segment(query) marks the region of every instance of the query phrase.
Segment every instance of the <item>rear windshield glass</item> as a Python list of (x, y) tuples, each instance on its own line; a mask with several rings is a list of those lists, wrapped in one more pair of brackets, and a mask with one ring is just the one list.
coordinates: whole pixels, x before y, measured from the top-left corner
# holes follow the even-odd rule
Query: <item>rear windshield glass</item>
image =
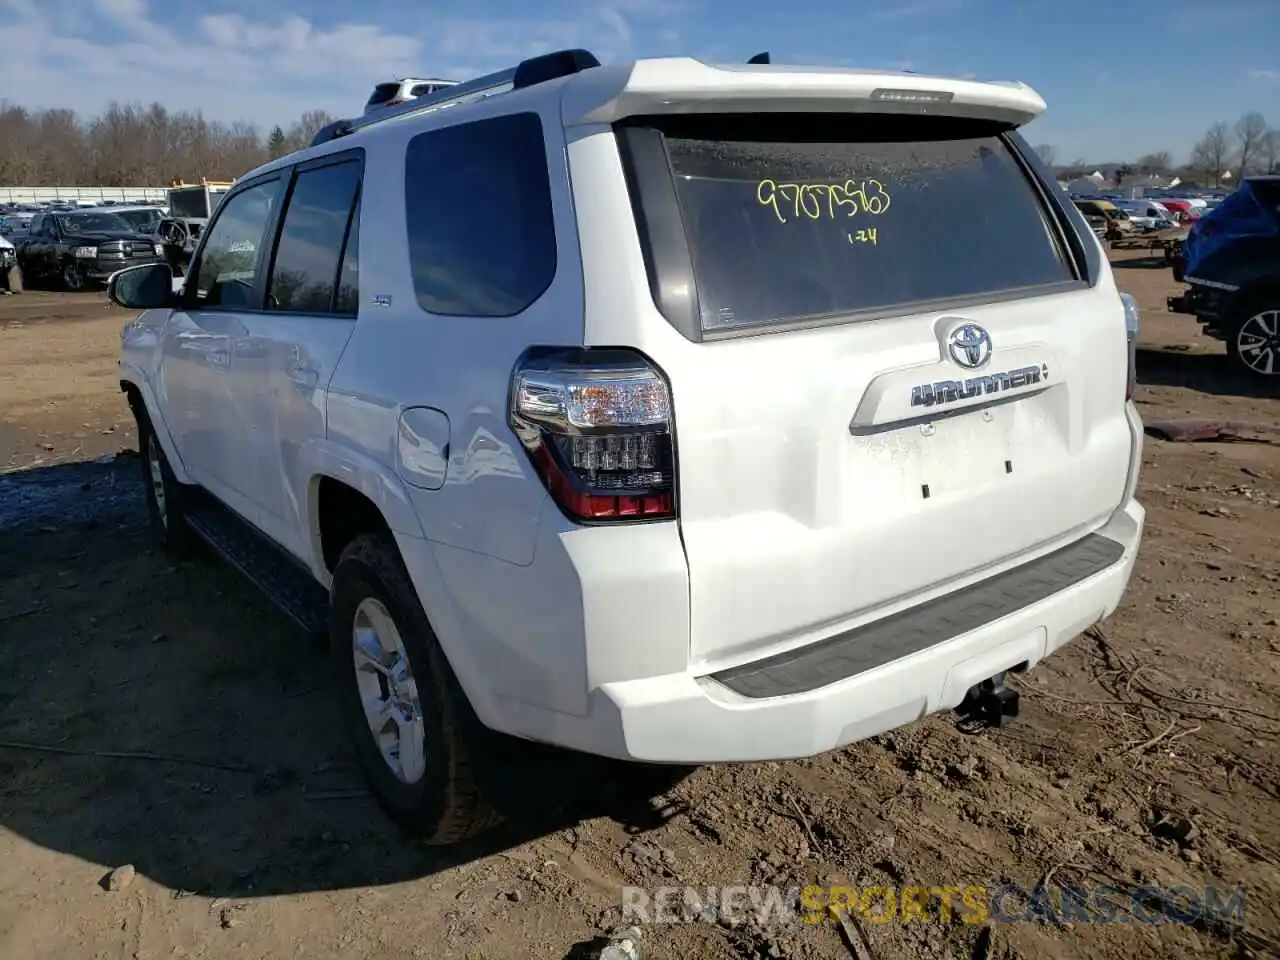
[(760, 124), (694, 136), (668, 128), (666, 142), (695, 272), (702, 325), (706, 331), (773, 324), (862, 311), (882, 311), (928, 301), (995, 295), (1074, 280), (1075, 276), (1036, 191), (1002, 139), (987, 129), (960, 122), (927, 126), (899, 119), (866, 117), (834, 138), (830, 132), (796, 135), (794, 128), (762, 139)]
[(394, 98), (399, 92), (402, 84), (398, 83), (384, 83), (376, 85), (374, 90), (367, 102), (368, 105), (377, 105), (386, 103)]

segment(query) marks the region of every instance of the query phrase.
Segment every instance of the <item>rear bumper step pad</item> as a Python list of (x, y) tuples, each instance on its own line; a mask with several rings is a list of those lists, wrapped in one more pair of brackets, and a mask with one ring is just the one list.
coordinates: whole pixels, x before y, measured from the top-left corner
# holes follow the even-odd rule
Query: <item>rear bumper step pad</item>
[(1052, 553), (967, 588), (958, 590), (913, 608), (805, 647), (709, 675), (716, 681), (740, 695), (754, 699), (795, 695), (830, 685), (961, 635), (1039, 602), (1110, 567), (1123, 557), (1124, 546), (1102, 535), (1093, 534)]

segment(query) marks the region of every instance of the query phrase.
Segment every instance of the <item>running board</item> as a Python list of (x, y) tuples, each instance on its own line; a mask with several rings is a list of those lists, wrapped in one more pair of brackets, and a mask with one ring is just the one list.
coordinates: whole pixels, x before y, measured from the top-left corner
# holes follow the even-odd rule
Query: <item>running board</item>
[(189, 508), (185, 518), (190, 531), (201, 539), (217, 554), (259, 588), (274, 605), (304, 631), (317, 640), (328, 635), (328, 593), (302, 565), (228, 509), (204, 497), (200, 503)]

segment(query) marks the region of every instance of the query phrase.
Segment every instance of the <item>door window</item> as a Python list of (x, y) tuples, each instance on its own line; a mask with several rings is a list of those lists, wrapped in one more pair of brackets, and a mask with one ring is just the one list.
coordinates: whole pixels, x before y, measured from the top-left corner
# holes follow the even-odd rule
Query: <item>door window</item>
[(210, 227), (195, 273), (194, 296), (198, 308), (218, 307), (233, 309), (256, 309), (254, 293), (261, 268), (268, 227), (272, 223), (282, 188), (282, 181), (278, 178), (256, 184), (229, 198)]
[(299, 173), (286, 208), (268, 287), (267, 305), (270, 310), (324, 314), (335, 312), (335, 298), (340, 282), (339, 273), (353, 208), (360, 185), (362, 162), (354, 159), (322, 167), (306, 169)]

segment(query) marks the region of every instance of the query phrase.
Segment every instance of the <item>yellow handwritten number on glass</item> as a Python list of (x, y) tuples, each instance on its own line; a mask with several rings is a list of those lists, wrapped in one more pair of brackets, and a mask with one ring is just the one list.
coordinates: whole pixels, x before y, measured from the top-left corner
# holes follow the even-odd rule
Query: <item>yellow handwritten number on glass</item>
[(770, 208), (779, 222), (784, 224), (790, 222), (783, 209), (796, 218), (805, 217), (814, 220), (823, 219), (822, 196), (827, 196), (826, 213), (832, 219), (836, 219), (836, 207), (847, 208), (846, 217), (854, 217), (860, 210), (871, 215), (881, 215), (890, 208), (891, 197), (882, 183), (875, 179), (857, 181), (850, 179), (843, 183), (815, 184), (781, 183), (768, 178), (760, 180), (757, 187), (757, 199), (759, 204)]
[(788, 221), (782, 214), (778, 207), (777, 200), (778, 185), (772, 179), (764, 179), (758, 184), (757, 197), (759, 203), (772, 209), (779, 222), (784, 224)]

